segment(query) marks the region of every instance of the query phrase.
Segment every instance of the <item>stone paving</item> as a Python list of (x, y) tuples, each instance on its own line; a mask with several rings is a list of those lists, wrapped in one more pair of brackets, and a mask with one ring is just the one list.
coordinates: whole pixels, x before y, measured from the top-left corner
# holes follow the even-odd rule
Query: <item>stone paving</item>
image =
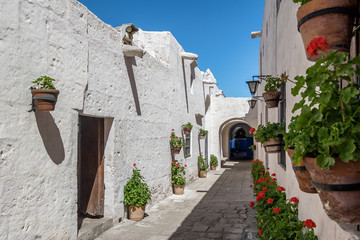
[(155, 205), (146, 211), (147, 216), (143, 221), (135, 222), (129, 220), (125, 220), (104, 233), (97, 238), (99, 240), (163, 240), (167, 239), (176, 240), (183, 240), (194, 239), (198, 240), (207, 239), (238, 240), (256, 239), (257, 228), (254, 218), (255, 210), (249, 208), (249, 203), (254, 200), (250, 187), (251, 183), (251, 177), (250, 173), (251, 161), (241, 161), (239, 162), (227, 162), (221, 170), (207, 172), (209, 176), (205, 179), (198, 179), (192, 183), (186, 186), (184, 195), (173, 195)]

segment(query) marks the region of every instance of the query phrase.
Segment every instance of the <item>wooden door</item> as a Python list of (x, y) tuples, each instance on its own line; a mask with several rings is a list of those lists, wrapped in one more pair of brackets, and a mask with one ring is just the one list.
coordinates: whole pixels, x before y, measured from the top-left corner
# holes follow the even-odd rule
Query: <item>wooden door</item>
[(80, 116), (79, 123), (79, 140), (80, 144), (79, 165), (79, 209), (81, 213), (87, 216), (98, 217), (102, 217), (104, 214), (104, 119), (98, 118)]

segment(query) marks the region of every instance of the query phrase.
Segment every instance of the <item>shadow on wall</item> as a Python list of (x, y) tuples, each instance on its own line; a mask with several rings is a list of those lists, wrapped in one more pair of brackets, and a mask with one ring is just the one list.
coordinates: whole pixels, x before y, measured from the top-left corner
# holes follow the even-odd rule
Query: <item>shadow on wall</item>
[(36, 111), (35, 114), (37, 124), (43, 143), (48, 154), (51, 159), (54, 163), (58, 165), (61, 164), (65, 157), (64, 145), (63, 144), (60, 133), (59, 129), (56, 125), (51, 114), (48, 112), (40, 112)]
[(135, 57), (124, 57), (125, 62), (129, 79), (133, 95), (136, 109), (137, 115), (139, 116), (141, 115), (141, 111), (140, 106), (138, 94), (135, 80), (133, 68), (132, 65), (137, 66), (136, 63)]
[(184, 81), (184, 85), (185, 95), (186, 101), (187, 111), (189, 114), (189, 107), (188, 100), (187, 87), (186, 78), (185, 67), (185, 63), (183, 58), (182, 61), (183, 73)]

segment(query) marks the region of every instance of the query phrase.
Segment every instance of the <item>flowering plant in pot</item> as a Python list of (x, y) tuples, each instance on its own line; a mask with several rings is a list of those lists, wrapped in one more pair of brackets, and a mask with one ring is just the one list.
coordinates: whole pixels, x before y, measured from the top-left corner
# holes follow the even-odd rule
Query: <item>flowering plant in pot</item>
[[(360, 204), (359, 200), (360, 196), (359, 186), (360, 182), (360, 130), (360, 85), (355, 82), (354, 78), (360, 75), (360, 70), (355, 67), (360, 64), (360, 55), (348, 61), (348, 54), (334, 51), (325, 55), (306, 71), (306, 76), (296, 76), (297, 84), (292, 90), (292, 95), (297, 96), (302, 88), (306, 89), (301, 94), (302, 100), (294, 105), (293, 112), (300, 110), (296, 126), (300, 133), (296, 140), (293, 158), (297, 162), (303, 158), (306, 167), (310, 173), (313, 180), (313, 185), (317, 188), (321, 201), (327, 206), (324, 211), (334, 220), (350, 223), (360, 223)], [(340, 87), (339, 81), (342, 81), (344, 88)]]
[(200, 139), (204, 139), (205, 137), (208, 133), (208, 131), (203, 129), (200, 129), (199, 132), (199, 137)]
[(281, 151), (281, 145), (282, 137), (285, 132), (285, 123), (267, 123), (267, 125), (260, 125), (258, 126), (258, 130), (256, 131), (256, 135), (261, 143), (264, 144), (265, 150), (268, 153), (277, 153)]
[(259, 142), (259, 140), (256, 135), (256, 129), (255, 128), (251, 128), (249, 132), (250, 132), (251, 135), (252, 133), (255, 140), (255, 142)]
[(173, 185), (173, 188), (174, 194), (178, 195), (182, 195), (184, 192), (185, 182), (186, 184), (185, 176), (186, 174), (185, 167), (187, 167), (187, 165), (183, 165), (182, 163), (177, 160), (175, 160), (171, 162), (171, 181)]
[(198, 161), (199, 177), (202, 178), (206, 178), (207, 174), (208, 164), (206, 162), (206, 158), (205, 158), (201, 155), (199, 156), (198, 157)]
[(211, 170), (216, 170), (216, 168), (218, 165), (218, 160), (216, 156), (212, 154), (210, 156), (210, 162)]
[(181, 137), (176, 136), (175, 131), (174, 133), (174, 129), (173, 128), (171, 133), (170, 140), (170, 146), (172, 150), (173, 154), (179, 154), (181, 149), (183, 145), (183, 138)]
[(59, 92), (52, 83), (56, 80), (52, 78), (47, 76), (41, 76), (31, 83), (37, 84), (33, 88), (32, 86), (31, 90), (33, 101), (34, 106), (36, 110), (41, 111), (53, 111), (55, 108), (55, 106)]
[(140, 172), (140, 170), (136, 168), (136, 163), (133, 164), (134, 167), (131, 179), (129, 179), (124, 188), (124, 203), (128, 208), (128, 216), (130, 220), (139, 221), (144, 218), (145, 206), (151, 198), (151, 193), (149, 188)]
[[(301, 35), (305, 50), (309, 45), (310, 41), (315, 38), (322, 37), (328, 40), (328, 44), (327, 49), (323, 52), (330, 52), (337, 49), (340, 52), (349, 52), (354, 22), (354, 16), (356, 16), (357, 2), (356, 0), (293, 0), (294, 3), (301, 3), (301, 5), (297, 12), (298, 30)], [(307, 59), (311, 61), (317, 61), (324, 53), (317, 55), (312, 55), (307, 52)]]
[(282, 76), (280, 77), (274, 77), (270, 76), (266, 78), (266, 83), (264, 89), (265, 92), (262, 95), (265, 101), (267, 108), (274, 108), (278, 107), (278, 104), (280, 100), (281, 93), (279, 90), (284, 82), (286, 82), (288, 78), (286, 74), (284, 73), (280, 75)]
[(191, 130), (193, 126), (190, 122), (187, 123), (182, 125), (184, 133), (185, 134), (190, 134)]

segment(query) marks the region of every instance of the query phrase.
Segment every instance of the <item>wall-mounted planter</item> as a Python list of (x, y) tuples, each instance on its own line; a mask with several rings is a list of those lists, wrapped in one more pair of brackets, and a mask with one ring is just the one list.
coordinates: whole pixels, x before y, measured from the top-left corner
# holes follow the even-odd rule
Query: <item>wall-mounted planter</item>
[(199, 139), (205, 139), (205, 137), (206, 135), (199, 134)]
[(277, 108), (280, 100), (281, 92), (275, 91), (271, 92), (266, 92), (262, 94), (263, 97), (266, 104), (267, 108)]
[(171, 149), (173, 154), (179, 154), (181, 150), (182, 147), (174, 147)]
[[(328, 52), (335, 50), (342, 52), (349, 52), (353, 29), (355, 12), (357, 4), (357, 0), (312, 0), (299, 8), (297, 13), (298, 29), (301, 34), (305, 50), (313, 38), (321, 37), (327, 39), (329, 44), (327, 51)], [(308, 60), (315, 61), (322, 57), (324, 53), (320, 53), (317, 57), (312, 57), (306, 52)]]
[(32, 89), (31, 92), (34, 106), (33, 107), (38, 111), (53, 111), (55, 108), (59, 91), (54, 89)]
[(281, 151), (282, 146), (281, 141), (282, 141), (282, 137), (279, 137), (278, 140), (276, 140), (273, 138), (268, 139), (268, 141), (264, 143), (265, 152), (270, 154), (273, 153), (280, 153)]
[[(303, 160), (302, 160), (299, 165), (295, 165), (292, 161), (292, 167), (299, 185), (300, 190), (306, 193), (317, 193), (316, 188), (312, 186), (311, 179), (312, 181), (310, 174), (306, 168), (304, 163)], [(294, 151), (294, 149), (287, 148), (287, 152), (291, 160), (291, 157)]]
[(336, 221), (353, 224), (360, 224), (360, 218), (360, 161), (355, 162), (351, 161), (347, 163), (344, 162), (339, 159), (336, 159), (335, 165), (330, 167), (328, 171), (320, 168), (316, 165), (316, 158), (304, 158), (304, 162), (306, 167), (310, 173), (312, 179), (312, 183), (317, 190), (325, 211), (331, 219)]
[(187, 135), (188, 134), (190, 134), (192, 128), (190, 127), (184, 127), (183, 129), (183, 133)]

